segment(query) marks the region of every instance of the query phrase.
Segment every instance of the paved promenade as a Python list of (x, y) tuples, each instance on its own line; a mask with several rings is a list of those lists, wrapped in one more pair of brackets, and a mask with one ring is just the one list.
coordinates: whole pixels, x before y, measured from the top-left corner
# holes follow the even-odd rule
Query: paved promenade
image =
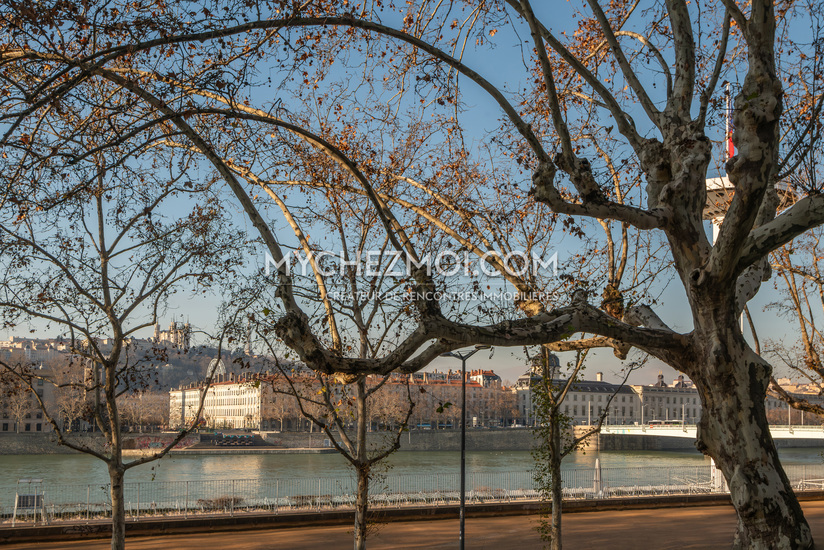
[[(591, 512), (568, 514), (564, 516), (564, 544), (569, 549), (607, 548), (611, 550), (664, 549), (716, 549), (730, 547), (735, 527), (735, 515), (731, 506), (707, 506), (703, 507)], [(279, 549), (302, 550), (330, 550), (352, 547), (351, 529), (343, 526), (323, 527), (187, 534), (174, 536), (133, 538), (126, 543), (129, 550), (152, 550), (160, 548), (174, 548), (178, 550), (202, 550), (207, 547), (231, 550), (262, 550)], [(457, 545), (457, 524), (456, 520), (397, 522), (383, 525), (367, 546), (372, 550), (409, 549), (454, 549)], [(535, 528), (536, 516), (523, 516), (467, 519), (467, 549), (496, 550), (514, 548), (529, 550), (542, 548)], [(47, 543), (4, 546), (3, 550), (104, 550), (110, 546), (106, 540)], [(809, 501), (802, 504), (820, 548), (824, 547), (824, 501)]]

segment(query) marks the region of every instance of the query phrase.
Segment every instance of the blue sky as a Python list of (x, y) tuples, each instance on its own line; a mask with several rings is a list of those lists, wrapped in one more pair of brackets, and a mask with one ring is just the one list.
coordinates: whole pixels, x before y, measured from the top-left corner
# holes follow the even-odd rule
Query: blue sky
[[(529, 74), (521, 60), (522, 48), (528, 54), (531, 49), (528, 32), (518, 28), (521, 41), (510, 40), (514, 35), (510, 29), (502, 29), (495, 40), (496, 48), (468, 48), (465, 61), (493, 83), (508, 91), (526, 87)], [(503, 114), (497, 104), (467, 79), (463, 78), (462, 94), (467, 110), (460, 118), (467, 136), (477, 144), (481, 144), (498, 125)], [(161, 326), (165, 328), (171, 319), (190, 319), (196, 327), (209, 328), (214, 324), (221, 297), (217, 295), (189, 295), (184, 291), (174, 296), (167, 311), (161, 318)], [(765, 284), (759, 294), (751, 303), (750, 308), (761, 331), (775, 339), (793, 333), (793, 327), (772, 312), (763, 312), (764, 306), (777, 298), (771, 282)], [(689, 313), (686, 309), (686, 300), (680, 284), (675, 281), (662, 290), (663, 306), (656, 308), (662, 318), (675, 330), (688, 331), (691, 325)], [(523, 353), (518, 349), (498, 349), (491, 360), (484, 354), (477, 354), (471, 361), (470, 368), (492, 368), (504, 378), (513, 380), (525, 370)], [(574, 29), (573, 10), (579, 2), (552, 2), (536, 3), (537, 15), (554, 30)], [(594, 372), (603, 371), (607, 380), (617, 380), (622, 363), (614, 358), (609, 351), (594, 353), (587, 368), (588, 377), (594, 377)], [(661, 369), (668, 381), (676, 376), (675, 371), (658, 362), (652, 362), (630, 377), (630, 383), (651, 383)], [(564, 254), (570, 255), (578, 244), (572, 240), (558, 241), (557, 246), (562, 262)], [(294, 243), (294, 237), (283, 221), (276, 221), (276, 230), (286, 243)], [(456, 360), (438, 359), (429, 367), (444, 370), (460, 367)], [(260, 249), (258, 257), (249, 258), (250, 265), (263, 266), (264, 250)], [(250, 90), (250, 97), (264, 99), (271, 92), (262, 90)], [(716, 127), (709, 134), (720, 142), (724, 127)], [(252, 228), (237, 211), (236, 222), (251, 232)], [(661, 86), (650, 90), (654, 100), (661, 101)], [(645, 119), (639, 109), (630, 113), (639, 121)], [(18, 330), (14, 332), (6, 331), (5, 335), (24, 335)], [(151, 332), (148, 328), (142, 336), (150, 336)], [(706, 228), (709, 234), (710, 228), (708, 222)]]

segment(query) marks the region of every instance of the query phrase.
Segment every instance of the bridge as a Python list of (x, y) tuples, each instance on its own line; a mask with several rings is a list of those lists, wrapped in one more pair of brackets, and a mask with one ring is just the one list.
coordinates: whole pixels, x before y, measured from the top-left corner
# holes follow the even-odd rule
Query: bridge
[[(666, 425), (604, 425), (601, 429), (601, 434), (620, 435), (633, 435), (697, 439), (697, 430), (695, 424), (668, 424)], [(773, 439), (781, 440), (788, 439), (819, 439), (824, 440), (824, 426), (772, 425), (770, 429)]]

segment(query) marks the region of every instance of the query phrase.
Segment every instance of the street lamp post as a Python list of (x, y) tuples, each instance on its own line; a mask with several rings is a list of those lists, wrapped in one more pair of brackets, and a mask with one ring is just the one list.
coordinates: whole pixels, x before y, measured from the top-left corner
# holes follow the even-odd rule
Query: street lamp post
[(642, 404), (641, 415), (641, 424), (643, 427), (644, 423), (644, 411), (647, 406), (651, 407), (650, 408), (653, 419), (654, 421), (656, 418), (656, 412), (653, 404), (651, 403), (649, 404)]
[(459, 549), (464, 550), (465, 540), (465, 457), (466, 435), (466, 360), (482, 349), (489, 349), (491, 346), (480, 345), (476, 345), (474, 350), (466, 352), (450, 352), (442, 354), (443, 357), (453, 357), (461, 360), (461, 427), (460, 460), (460, 496), (459, 519)]

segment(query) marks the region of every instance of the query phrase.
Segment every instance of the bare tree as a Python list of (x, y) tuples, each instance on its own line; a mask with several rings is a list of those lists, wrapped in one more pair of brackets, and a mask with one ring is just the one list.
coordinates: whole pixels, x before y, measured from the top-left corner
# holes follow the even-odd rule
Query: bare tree
[[(294, 234), (309, 270), (299, 275), (315, 283), (296, 286), (302, 299), (320, 310), (319, 321), (324, 327), (322, 334), (333, 350), (351, 349), (364, 359), (374, 357), (393, 342), (395, 331), (402, 330), (403, 317), (397, 311), (402, 309), (397, 302), (385, 299), (383, 293), (394, 284), (384, 284), (389, 278), (386, 259), (367, 260), (363, 266), (361, 255), (372, 245), (385, 248), (388, 241), (375, 238), (373, 229), (375, 214), (362, 207), (365, 201), (349, 200), (330, 195), (317, 205), (311, 203), (296, 213), (268, 184), (258, 182), (279, 208)], [(408, 388), (399, 413), (376, 404), (391, 375), (387, 374), (375, 382), (367, 374), (341, 376), (313, 371), (311, 376), (285, 368), (277, 358), (281, 344), (271, 336), (278, 333), (269, 319), (271, 311), (266, 305), (273, 302), (261, 288), (259, 279), (252, 286), (251, 294), (258, 297), (258, 306), (263, 315), (249, 314), (249, 321), (275, 360), (275, 367), (281, 376), (271, 383), (273, 390), (295, 399), (301, 415), (326, 434), (332, 444), (353, 467), (357, 481), (354, 545), (355, 550), (365, 549), (370, 528), (369, 505), (369, 489), (381, 462), (400, 448), (400, 439), (415, 406)], [(387, 440), (379, 444), (368, 444), (367, 435), (374, 416), (394, 421), (395, 426)], [(303, 228), (306, 218), (320, 220), (329, 230), (329, 238), (312, 241)], [(339, 264), (333, 260), (327, 262), (318, 249), (324, 240), (335, 242), (340, 248)], [(318, 162), (312, 164), (313, 169), (322, 172), (329, 168)], [(345, 230), (345, 224), (352, 224), (352, 232)], [(245, 172), (247, 178), (256, 178), (249, 172)], [(352, 330), (344, 333), (345, 325)]]
[[(73, 173), (77, 178), (63, 178), (58, 170), (39, 175), (51, 184), (32, 192), (21, 184), (8, 188), (0, 222), (0, 254), (4, 276), (0, 286), (0, 312), (7, 327), (35, 324), (43, 331), (59, 331), (74, 359), (84, 365), (84, 377), (44, 372), (27, 360), (0, 360), (0, 367), (29, 393), (56, 434), (58, 444), (94, 456), (106, 463), (111, 484), (112, 549), (123, 549), (125, 542), (124, 474), (130, 469), (162, 457), (194, 427), (186, 426), (163, 450), (130, 462), (123, 461), (122, 399), (131, 393), (145, 390), (151, 383), (155, 365), (164, 360), (165, 350), (135, 336), (137, 332), (153, 326), (172, 292), (185, 287), (196, 293), (222, 281), (239, 262), (220, 253), (243, 244), (229, 229), (207, 181), (196, 184), (189, 179), (186, 155), (154, 156), (148, 167), (129, 157), (129, 147), (95, 155)], [(81, 391), (89, 410), (89, 421), (101, 432), (106, 445), (97, 445), (75, 437), (60, 420), (67, 408), (53, 405), (37, 392), (37, 385), (45, 383), (76, 397)], [(72, 136), (83, 151), (94, 148), (97, 139), (121, 130), (113, 115), (106, 126), (89, 128), (94, 132)], [(136, 142), (131, 147), (152, 148), (150, 143)]]
[[(772, 253), (771, 266), (777, 275), (775, 285), (781, 294), (781, 299), (769, 304), (768, 308), (774, 310), (797, 325), (797, 338), (789, 342), (771, 337), (764, 342), (765, 354), (771, 355), (779, 364), (783, 364), (791, 373), (802, 378), (808, 386), (819, 389), (815, 394), (821, 394), (821, 388), (824, 381), (824, 364), (821, 357), (821, 351), (824, 340), (821, 330), (821, 316), (824, 312), (824, 280), (821, 275), (822, 252), (821, 247), (821, 229), (818, 228), (807, 235), (800, 237)], [(792, 392), (785, 388), (772, 376), (770, 389), (775, 395), (796, 409), (816, 414), (824, 414), (824, 408), (814, 400)], [(757, 351), (762, 346), (749, 310), (745, 311)], [(781, 416), (773, 415), (770, 422)]]
[(72, 432), (81, 420), (92, 420), (89, 415), (90, 409), (86, 394), (84, 380), (86, 374), (80, 358), (70, 355), (66, 360), (50, 361), (48, 365), (51, 372), (51, 378), (54, 389), (55, 404), (62, 424), (62, 429), (66, 432)]
[(278, 431), (284, 431), (284, 421), (289, 419), (294, 430), (295, 422), (300, 413), (298, 405), (294, 397), (289, 395), (286, 382), (281, 379), (276, 379), (270, 382), (273, 386), (273, 391), (271, 395), (271, 399), (262, 404), (263, 412), (263, 418), (267, 423), (269, 429), (275, 429), (271, 422), (278, 421)]
[(0, 381), (2, 384), (0, 388), (0, 396), (3, 402), (3, 416), (13, 421), (15, 433), (20, 433), (20, 427), (27, 414), (31, 414), (33, 407), (33, 401), (31, 389), (20, 383), (11, 376), (1, 376)]
[(144, 429), (166, 425), (169, 419), (168, 408), (169, 402), (168, 395), (158, 392), (153, 392), (149, 390), (139, 390), (121, 396), (120, 408), (124, 423), (129, 426), (129, 430), (143, 433)]
[(561, 465), (564, 458), (584, 445), (587, 439), (599, 432), (609, 414), (611, 403), (636, 365), (629, 365), (625, 370), (623, 379), (590, 424), (585, 432), (576, 436), (572, 430), (571, 418), (562, 411), (562, 406), (570, 391), (574, 391), (589, 351), (578, 351), (574, 362), (569, 367), (565, 378), (561, 378), (563, 372), (557, 358), (550, 354), (548, 347), (543, 346), (539, 355), (533, 356), (533, 363), (539, 367), (540, 375), (534, 378), (534, 408), (539, 442), (533, 450), (533, 456), (536, 460), (535, 477), (546, 506), (538, 528), (542, 538), (552, 550), (562, 549), (562, 490)]
[(370, 416), (368, 429), (383, 430), (395, 430), (403, 421), (405, 417), (408, 403), (401, 392), (395, 391), (389, 391), (384, 388), (379, 389), (374, 393), (372, 403), (368, 410)]
[[(279, 367), (280, 376), (271, 381), (273, 389), (278, 387), (277, 380), (286, 381), (286, 389), (273, 390), (294, 399), (302, 415), (323, 432), (337, 451), (350, 463), (355, 471), (357, 483), (355, 507), (354, 549), (364, 550), (373, 524), (369, 514), (369, 497), (370, 485), (374, 484), (378, 475), (378, 466), (389, 456), (400, 448), (400, 439), (407, 427), (415, 406), (407, 379), (404, 385), (406, 400), (405, 406), (390, 410), (377, 410), (374, 404), (391, 375), (386, 375), (375, 381), (370, 381), (366, 375), (358, 377), (354, 382), (344, 383), (336, 377), (320, 374), (294, 373)], [(394, 423), (395, 427), (384, 441), (370, 444), (367, 440), (369, 425), (375, 416)]]
[[(95, 3), (79, 9), (59, 7), (46, 14), (13, 3), (4, 9), (1, 117), (6, 180), (39, 188), (38, 171), (47, 170), (78, 131), (116, 111), (130, 114), (130, 129), (90, 149), (117, 147), (126, 136), (145, 135), (166, 147), (197, 151), (222, 179), (261, 237), (276, 264), (286, 259), (285, 246), (264, 219), (261, 183), (299, 195), (311, 188), (366, 197), (389, 245), (413, 265), (404, 284), (411, 297), (405, 311), (414, 322), (390, 347), (368, 357), (340, 346), (312, 321), (320, 316), (301, 307), (300, 287), (282, 263), (276, 275), (280, 302), (274, 331), (312, 370), (354, 376), (417, 371), (441, 353), (472, 344), (504, 346), (543, 345), (587, 334), (569, 349), (607, 345), (623, 356), (636, 346), (690, 376), (700, 393), (704, 412), (699, 425), (698, 448), (713, 457), (729, 482), (739, 521), (734, 545), (743, 548), (812, 548), (812, 536), (768, 434), (764, 402), (772, 368), (745, 340), (737, 323), (742, 310), (769, 276), (768, 254), (824, 221), (824, 198), (817, 186), (796, 188), (795, 205), (778, 215), (776, 185), (817, 154), (821, 102), (820, 40), (806, 31), (819, 15), (816, 3), (669, 0), (641, 10), (638, 2), (588, 2), (567, 24), (548, 3), (535, 8), (526, 0), (506, 0), (461, 4), (422, 0), (413, 3), (267, 2), (220, 2), (192, 15), (185, 6), (132, 4), (115, 12)], [(479, 256), (508, 243), (495, 241), (491, 227), (503, 225), (523, 243), (543, 240), (548, 220), (560, 220), (567, 231), (586, 237), (595, 223), (631, 233), (635, 244), (659, 244), (672, 261), (671, 274), (686, 298), (676, 306), (690, 314), (692, 326), (682, 331), (669, 327), (648, 303), (632, 300), (632, 288), (568, 280), (569, 301), (519, 299), (506, 320), (480, 311), (469, 317), (460, 300), (436, 300), (435, 290), (482, 287), (485, 282), (433, 276), (421, 267), (426, 251), (447, 244)], [(723, 167), (734, 190), (714, 244), (703, 227), (708, 169), (714, 164), (712, 140), (722, 138), (714, 128), (725, 98), (719, 83), (743, 76), (732, 97), (735, 150)], [(475, 103), (467, 90), (479, 91), (504, 119), (482, 147), (464, 130), (488, 115), (486, 103), (467, 116)], [(517, 46), (493, 51), (516, 52), (499, 64), (523, 73), (497, 86), (501, 75), (485, 61), (493, 43)], [(103, 110), (66, 118), (67, 109), (83, 110), (103, 82), (117, 90)], [(620, 197), (603, 167), (607, 156), (625, 178)], [(271, 85), (279, 90), (275, 101), (262, 100), (248, 88)], [(504, 275), (514, 264), (487, 256), (483, 262)], [(530, 288), (515, 274), (502, 277), (514, 289)], [(600, 304), (591, 304), (581, 288), (601, 291)]]

